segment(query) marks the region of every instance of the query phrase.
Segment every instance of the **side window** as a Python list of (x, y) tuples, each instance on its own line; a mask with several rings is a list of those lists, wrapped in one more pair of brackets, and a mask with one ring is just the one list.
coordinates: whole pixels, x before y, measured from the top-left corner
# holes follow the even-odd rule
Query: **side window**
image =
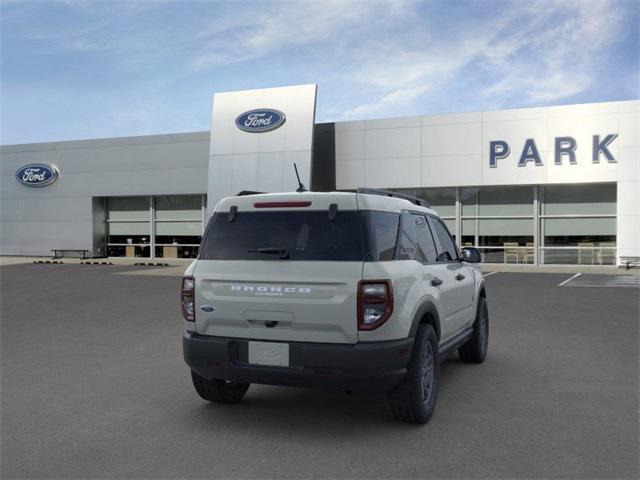
[(418, 257), (418, 253), (416, 247), (415, 229), (413, 225), (412, 216), (404, 211), (401, 216), (400, 228), (398, 236), (398, 241), (396, 253), (396, 260), (416, 260), (420, 261)]
[(440, 247), (439, 255), (441, 255), (440, 261), (450, 261), (457, 260), (458, 256), (455, 244), (444, 223), (439, 219), (431, 217), (431, 220), (435, 235), (436, 235), (439, 241)]
[(401, 226), (398, 244), (398, 260), (414, 259), (422, 263), (428, 263), (436, 261), (436, 250), (434, 242), (426, 217), (422, 215), (409, 213), (404, 212), (401, 218)]
[(426, 216), (414, 214), (412, 216), (417, 239), (417, 245), (420, 256), (424, 259), (422, 263), (432, 263), (436, 261), (437, 253), (433, 237)]

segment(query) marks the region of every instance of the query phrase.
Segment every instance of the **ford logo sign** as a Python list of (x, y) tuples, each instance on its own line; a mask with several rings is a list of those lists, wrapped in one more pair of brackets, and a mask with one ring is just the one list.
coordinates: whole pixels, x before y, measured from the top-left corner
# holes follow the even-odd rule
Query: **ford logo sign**
[(47, 164), (41, 164), (30, 164), (22, 167), (17, 170), (15, 176), (18, 181), (24, 185), (30, 187), (43, 187), (54, 183), (59, 178), (59, 170), (55, 166)]
[(272, 109), (255, 109), (243, 113), (237, 117), (235, 122), (237, 127), (243, 131), (255, 133), (270, 131), (277, 129), (285, 123), (286, 119), (285, 114), (280, 111)]

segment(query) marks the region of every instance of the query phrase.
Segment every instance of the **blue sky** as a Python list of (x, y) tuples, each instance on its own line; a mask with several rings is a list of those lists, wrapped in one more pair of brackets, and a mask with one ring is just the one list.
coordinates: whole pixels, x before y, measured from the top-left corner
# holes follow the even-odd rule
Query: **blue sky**
[(1, 144), (209, 130), (213, 92), (307, 83), (318, 83), (317, 121), (332, 121), (631, 99), (640, 98), (640, 2), (635, 0), (495, 1), (358, 2), (337, 1), (257, 2), (169, 1), (39, 1), (1, 0)]

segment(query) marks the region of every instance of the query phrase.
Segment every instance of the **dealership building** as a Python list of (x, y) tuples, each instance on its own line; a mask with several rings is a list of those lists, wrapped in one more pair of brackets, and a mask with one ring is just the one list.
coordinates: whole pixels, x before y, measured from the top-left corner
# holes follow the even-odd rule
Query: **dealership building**
[(269, 192), (291, 191), (298, 187), (292, 163), (298, 166), (304, 183), (316, 191), (351, 190), (364, 187), (394, 190), (425, 198), (444, 219), (460, 246), (477, 246), (487, 263), (620, 265), (623, 257), (640, 256), (640, 100), (327, 123), (315, 123), (316, 88), (315, 84), (214, 94), (211, 131), (173, 134), (2, 146), (0, 150), (0, 255), (50, 256), (53, 249), (84, 250), (95, 256), (155, 258), (190, 258), (195, 256), (208, 217), (219, 199), (246, 190)]

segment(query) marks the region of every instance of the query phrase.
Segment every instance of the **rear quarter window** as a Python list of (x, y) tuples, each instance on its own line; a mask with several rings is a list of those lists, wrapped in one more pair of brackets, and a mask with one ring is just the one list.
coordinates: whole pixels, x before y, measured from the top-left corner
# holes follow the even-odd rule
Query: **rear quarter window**
[(364, 241), (365, 257), (365, 261), (386, 261), (395, 259), (396, 244), (398, 236), (399, 217), (398, 213), (375, 211), (361, 211), (361, 222)]

